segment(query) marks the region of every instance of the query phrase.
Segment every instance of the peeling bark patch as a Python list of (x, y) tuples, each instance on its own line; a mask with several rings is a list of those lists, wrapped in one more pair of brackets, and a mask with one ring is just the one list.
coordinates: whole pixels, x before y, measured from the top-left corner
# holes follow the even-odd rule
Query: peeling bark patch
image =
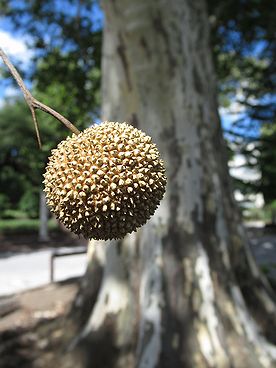
[(115, 245), (115, 247), (119, 256), (123, 255), (122, 254), (123, 248), (123, 243), (122, 239), (121, 239), (117, 241)]
[(85, 366), (87, 368), (91, 368), (91, 362), (93, 362), (93, 368), (114, 367), (116, 362), (119, 351), (116, 345), (116, 333), (114, 327), (117, 316), (115, 314), (107, 316), (101, 328), (96, 331), (91, 332), (81, 344), (80, 347), (84, 354), (86, 363)]
[(146, 39), (142, 36), (140, 39), (140, 43), (142, 47), (145, 51), (145, 53), (148, 59), (150, 60), (151, 58), (151, 51), (148, 46)]
[(115, 12), (115, 13), (121, 15), (120, 10), (118, 9), (116, 0), (111, 0), (112, 6), (113, 4), (113, 8)]
[(219, 336), (219, 321), (215, 305), (215, 296), (212, 278), (207, 254), (202, 245), (198, 242), (198, 258), (197, 258), (195, 271), (197, 275), (202, 300), (199, 311), (199, 317), (202, 323), (199, 324), (198, 334), (198, 338), (202, 353), (210, 366), (214, 366), (219, 362), (227, 362), (228, 360), (225, 350)]
[[(199, 221), (199, 215), (197, 207), (193, 212), (193, 220), (196, 225), (197, 231), (201, 240), (204, 245), (204, 247), (208, 254), (210, 263), (212, 268), (216, 268), (220, 263), (221, 259), (220, 258), (219, 249), (217, 245), (219, 241), (216, 237), (216, 214), (212, 213), (207, 207), (206, 204), (208, 201), (208, 196), (204, 194), (202, 196), (202, 202), (204, 206), (203, 208), (202, 221)], [(211, 192), (212, 188), (208, 189), (205, 191)], [(227, 276), (229, 275), (224, 275)]]
[(177, 63), (172, 53), (172, 51), (170, 47), (169, 36), (163, 24), (162, 19), (160, 12), (155, 16), (153, 18), (153, 24), (155, 29), (162, 37), (164, 41), (165, 45), (166, 54), (168, 59), (169, 64), (172, 75), (174, 75), (175, 69), (177, 65)]
[(98, 295), (100, 288), (103, 276), (103, 267), (95, 256), (90, 261), (94, 265), (87, 270), (86, 274), (81, 283), (75, 302), (72, 306), (70, 313), (71, 318), (82, 328), (88, 320), (92, 310), (97, 300)]
[(193, 66), (193, 75), (195, 90), (200, 94), (202, 94), (203, 90), (203, 86), (198, 73), (196, 66)]
[(145, 263), (143, 269), (140, 286), (140, 317), (139, 335), (137, 349), (137, 368), (152, 368), (156, 367), (158, 362), (161, 348), (161, 323), (162, 287), (162, 280), (160, 259), (162, 259), (162, 243), (154, 228), (147, 227), (142, 234), (142, 242), (141, 246), (142, 250), (142, 257)]
[(129, 90), (132, 90), (132, 88), (129, 71), (129, 66), (126, 54), (126, 47), (124, 43), (123, 38), (121, 33), (119, 33), (119, 44), (117, 48), (117, 52), (119, 56), (122, 63), (126, 78)]
[[(141, 347), (142, 347), (140, 352), (141, 356), (145, 353), (144, 352), (148, 345), (154, 333), (154, 326), (152, 322), (150, 321), (145, 321), (144, 332), (143, 339), (142, 337), (141, 343)], [(149, 363), (147, 359), (145, 359), (143, 363), (147, 368), (148, 363)], [(142, 365), (140, 365), (141, 368), (144, 366)]]
[(170, 179), (174, 180), (178, 171), (179, 170), (182, 163), (183, 155), (182, 151), (177, 138), (176, 125), (177, 125), (173, 110), (172, 112), (171, 110), (171, 126), (163, 130), (161, 137), (161, 139), (168, 143), (168, 150), (171, 158), (172, 166), (175, 170), (173, 173), (173, 177)]
[(254, 321), (249, 314), (240, 290), (237, 286), (233, 285), (232, 288), (232, 294), (235, 304), (237, 315), (242, 325), (247, 338), (253, 345), (256, 353), (263, 367), (268, 368), (272, 367), (272, 362), (276, 362), (276, 347), (265, 340), (260, 334), (257, 326)]
[(181, 261), (185, 256), (191, 255), (191, 245), (193, 248), (194, 239), (190, 234), (186, 234), (176, 223), (169, 231), (168, 235), (162, 239), (164, 252), (163, 282), (164, 296), (164, 307), (162, 317), (162, 350), (159, 363), (158, 368), (185, 367), (190, 367), (195, 366), (192, 364), (193, 356), (191, 353), (194, 349), (194, 335), (192, 328), (193, 311), (190, 305), (190, 295), (185, 295), (180, 291), (186, 282), (183, 270), (183, 264)]
[(182, 156), (182, 151), (177, 139), (177, 135), (175, 127), (175, 119), (173, 111), (171, 113), (171, 118), (172, 122), (171, 126), (163, 130), (161, 137), (161, 139), (167, 142), (170, 159), (171, 164), (172, 162), (173, 171), (168, 171), (167, 175), (172, 187), (175, 189), (170, 192), (170, 219), (169, 228), (173, 229), (175, 225), (175, 222), (177, 218), (178, 209), (180, 204), (180, 197), (179, 193), (180, 193), (177, 177), (178, 172), (182, 164), (183, 154)]
[(138, 118), (136, 113), (132, 113), (130, 120), (130, 122), (134, 127), (138, 128), (139, 124)]
[(179, 191), (178, 187), (176, 185), (175, 189), (175, 193), (172, 193), (170, 197), (170, 210), (169, 227), (169, 231), (172, 232), (175, 227), (175, 222), (178, 216), (180, 200)]

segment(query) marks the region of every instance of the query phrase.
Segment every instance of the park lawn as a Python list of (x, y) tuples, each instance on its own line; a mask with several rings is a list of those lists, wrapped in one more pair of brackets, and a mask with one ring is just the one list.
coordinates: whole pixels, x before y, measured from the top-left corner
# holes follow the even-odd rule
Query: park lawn
[[(39, 219), (1, 219), (0, 222), (0, 233), (16, 233), (29, 232), (38, 231), (39, 227)], [(58, 227), (57, 223), (54, 219), (50, 219), (48, 223), (50, 231), (51, 230), (56, 230)]]

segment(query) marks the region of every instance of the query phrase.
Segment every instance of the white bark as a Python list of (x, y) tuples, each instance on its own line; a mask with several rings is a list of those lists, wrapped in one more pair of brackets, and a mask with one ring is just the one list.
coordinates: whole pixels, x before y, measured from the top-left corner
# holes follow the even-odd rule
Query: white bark
[(106, 253), (106, 264), (109, 267), (105, 267), (102, 285), (93, 313), (90, 318), (83, 333), (83, 338), (92, 331), (96, 331), (104, 322), (105, 318), (108, 314), (118, 314), (126, 308), (129, 299), (128, 294), (128, 289), (125, 278), (124, 269), (119, 256), (117, 246), (115, 241), (111, 241), (107, 246)]
[(195, 265), (195, 272), (197, 276), (202, 300), (199, 307), (199, 320), (202, 322), (198, 324), (198, 338), (201, 349), (210, 367), (219, 366), (225, 367), (230, 365), (227, 362), (228, 358), (225, 352), (225, 343), (222, 343), (221, 340), (223, 333), (220, 323), (215, 304), (215, 292), (208, 260), (208, 256), (201, 243), (197, 243), (198, 250), (198, 254)]
[(276, 360), (276, 347), (265, 340), (261, 335), (255, 322), (249, 314), (240, 290), (237, 286), (233, 286), (231, 291), (232, 291), (233, 300), (235, 301), (235, 307), (238, 318), (249, 341), (253, 344), (254, 348), (262, 366), (268, 368), (273, 366), (273, 364)]
[(142, 368), (146, 368), (155, 367), (158, 363), (160, 357), (161, 347), (161, 328), (162, 308), (164, 304), (162, 289), (162, 261), (163, 257), (162, 252), (162, 244), (155, 225), (153, 222), (143, 230), (141, 238), (141, 253), (142, 265), (139, 298), (140, 308), (139, 336), (137, 346), (137, 367)]

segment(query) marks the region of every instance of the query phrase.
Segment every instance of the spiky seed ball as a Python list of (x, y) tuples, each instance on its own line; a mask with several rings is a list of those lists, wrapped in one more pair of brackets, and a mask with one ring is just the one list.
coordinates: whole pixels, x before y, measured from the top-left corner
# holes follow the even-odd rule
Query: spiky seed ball
[(52, 152), (44, 177), (45, 188), (47, 203), (56, 216), (68, 229), (77, 234), (82, 234), (85, 238), (104, 239), (120, 238), (133, 231), (145, 223), (155, 211), (165, 191), (166, 180), (164, 166), (156, 146), (149, 136), (132, 126), (125, 123), (105, 122), (87, 129), (78, 135), (73, 135), (60, 143)]

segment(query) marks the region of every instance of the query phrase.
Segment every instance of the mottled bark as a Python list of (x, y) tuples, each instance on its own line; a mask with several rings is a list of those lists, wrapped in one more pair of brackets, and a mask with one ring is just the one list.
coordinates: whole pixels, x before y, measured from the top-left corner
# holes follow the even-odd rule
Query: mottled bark
[[(204, 1), (176, 0), (171, 1), (155, 0), (104, 0), (102, 4), (106, 15), (103, 54), (103, 120), (130, 122), (150, 135), (157, 144), (166, 163), (168, 182), (166, 195), (154, 217), (141, 230), (119, 242), (112, 242), (105, 245), (94, 243), (95, 253), (104, 247), (105, 254), (102, 258), (103, 275), (96, 300), (86, 322), (75, 341), (87, 354), (87, 366), (100, 367), (166, 367), (272, 367), (276, 357), (276, 349), (261, 334), (274, 338), (275, 306), (272, 293), (261, 277), (248, 250), (240, 218), (234, 202), (227, 167), (225, 150), (217, 111), (216, 84), (209, 44), (209, 25)], [(247, 296), (254, 305), (256, 319), (261, 315), (263, 324), (260, 328), (248, 309)]]

